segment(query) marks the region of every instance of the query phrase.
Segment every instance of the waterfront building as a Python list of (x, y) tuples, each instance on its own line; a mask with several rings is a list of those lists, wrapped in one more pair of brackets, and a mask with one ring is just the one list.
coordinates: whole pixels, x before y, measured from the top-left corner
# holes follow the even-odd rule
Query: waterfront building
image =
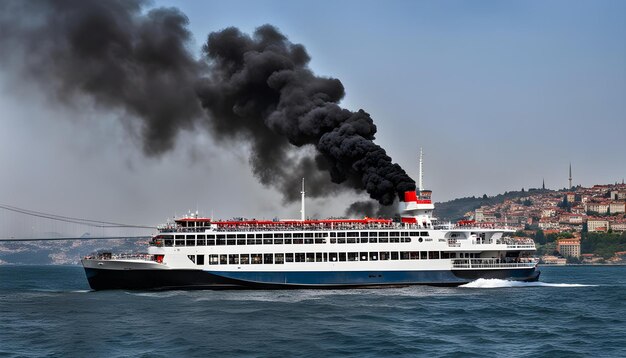
[(576, 258), (580, 257), (580, 238), (568, 238), (564, 239), (559, 239), (557, 242), (557, 250), (562, 256), (569, 257), (576, 257)]

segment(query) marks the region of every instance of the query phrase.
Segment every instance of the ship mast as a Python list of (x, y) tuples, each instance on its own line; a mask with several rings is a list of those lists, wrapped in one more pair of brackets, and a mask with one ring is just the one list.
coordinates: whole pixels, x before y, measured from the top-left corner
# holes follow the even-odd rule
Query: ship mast
[(305, 178), (302, 178), (302, 182), (301, 199), (301, 221), (303, 221), (304, 222), (306, 217), (305, 216)]
[(418, 184), (418, 192), (424, 189), (423, 184), (423, 152), (421, 147), (420, 146), (419, 165)]

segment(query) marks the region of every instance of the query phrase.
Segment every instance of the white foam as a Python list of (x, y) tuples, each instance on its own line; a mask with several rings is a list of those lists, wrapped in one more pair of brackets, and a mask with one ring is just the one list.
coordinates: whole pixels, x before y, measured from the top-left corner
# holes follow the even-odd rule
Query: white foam
[(535, 282), (529, 282), (513, 281), (498, 279), (482, 279), (482, 278), (458, 287), (471, 288), (498, 288), (521, 287), (558, 287), (562, 288), (573, 287), (596, 287), (597, 285), (574, 284), (564, 283), (550, 283), (537, 281)]

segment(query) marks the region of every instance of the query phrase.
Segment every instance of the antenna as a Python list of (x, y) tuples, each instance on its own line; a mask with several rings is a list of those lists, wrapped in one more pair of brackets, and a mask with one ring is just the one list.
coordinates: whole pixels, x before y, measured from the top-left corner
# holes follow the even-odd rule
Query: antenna
[(572, 170), (571, 163), (570, 161), (569, 170), (569, 186), (568, 190), (571, 190), (572, 186)]
[(420, 191), (424, 189), (423, 184), (423, 152), (421, 146), (420, 148), (419, 163), (419, 167), (418, 186), (418, 190)]
[(305, 182), (305, 178), (302, 178), (302, 182), (301, 201), (301, 221), (305, 221)]

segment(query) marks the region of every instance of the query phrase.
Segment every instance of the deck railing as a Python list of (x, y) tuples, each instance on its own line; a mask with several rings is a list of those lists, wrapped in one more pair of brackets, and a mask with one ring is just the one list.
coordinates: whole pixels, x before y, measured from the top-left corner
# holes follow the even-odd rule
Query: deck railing
[(85, 259), (102, 260), (111, 260), (128, 259), (135, 260), (152, 261), (156, 261), (155, 256), (150, 254), (144, 253), (99, 253), (97, 254), (93, 254), (85, 257)]
[(528, 258), (527, 261), (518, 261), (520, 262), (491, 258), (484, 258), (482, 259), (452, 259), (452, 264), (453, 268), (521, 268), (527, 267), (530, 268), (536, 266), (536, 262)]

